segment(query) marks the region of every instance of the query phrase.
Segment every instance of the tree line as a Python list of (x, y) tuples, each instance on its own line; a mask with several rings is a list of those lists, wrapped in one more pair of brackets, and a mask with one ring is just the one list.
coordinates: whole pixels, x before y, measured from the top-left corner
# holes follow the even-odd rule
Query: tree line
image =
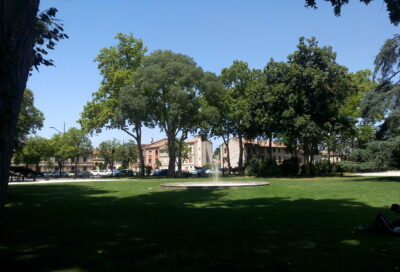
[[(351, 74), (346, 67), (336, 62), (336, 54), (330, 46), (320, 46), (315, 38), (308, 39), (301, 37), (295, 51), (287, 57), (287, 61), (279, 62), (271, 59), (262, 70), (250, 68), (246, 62), (237, 60), (229, 67), (222, 69), (220, 75), (205, 71), (195, 63), (191, 57), (166, 50), (157, 50), (147, 55), (143, 42), (132, 35), (119, 33), (116, 37), (117, 45), (102, 49), (95, 60), (103, 78), (100, 89), (93, 94), (93, 100), (87, 103), (79, 121), (83, 128), (92, 133), (99, 133), (103, 129), (117, 128), (132, 136), (137, 143), (141, 173), (145, 173), (142, 143), (142, 130), (143, 126), (151, 128), (158, 127), (167, 135), (169, 156), (169, 176), (174, 175), (176, 161), (178, 161), (178, 174), (181, 170), (184, 142), (190, 133), (205, 137), (221, 137), (228, 148), (228, 159), (229, 153), (228, 140), (234, 137), (238, 138), (240, 150), (238, 166), (239, 173), (244, 174), (243, 139), (268, 139), (270, 144), (274, 139), (285, 143), (291, 153), (296, 156), (302, 152), (306, 174), (310, 174), (310, 168), (315, 155), (322, 150), (338, 153), (344, 156), (353, 148), (361, 146), (372, 137), (373, 128), (371, 123), (365, 122), (361, 115), (360, 103), (365, 93), (377, 84), (371, 78), (372, 73), (368, 69)], [(272, 161), (272, 152), (270, 147), (269, 158)]]

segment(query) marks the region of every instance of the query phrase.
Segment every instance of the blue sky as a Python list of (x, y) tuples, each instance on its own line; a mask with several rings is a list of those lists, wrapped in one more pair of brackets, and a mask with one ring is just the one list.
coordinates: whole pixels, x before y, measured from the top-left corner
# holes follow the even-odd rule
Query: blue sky
[[(398, 32), (398, 28), (390, 24), (383, 0), (375, 0), (368, 6), (354, 0), (342, 9), (342, 17), (335, 17), (329, 4), (320, 0), (318, 10), (304, 8), (304, 0), (282, 0), (278, 1), (252, 0), (150, 0), (142, 1), (120, 0), (42, 0), (40, 10), (55, 6), (59, 11), (58, 18), (63, 20), (64, 28), (70, 39), (61, 41), (49, 55), (55, 62), (56, 67), (41, 67), (39, 74), (34, 72), (26, 85), (35, 93), (35, 105), (45, 114), (44, 128), (37, 134), (49, 138), (56, 132), (49, 127), (55, 127), (62, 131), (64, 121), (67, 128), (74, 126), (79, 127), (76, 122), (86, 103), (99, 87), (101, 80), (96, 64), (93, 60), (101, 49), (115, 44), (114, 36), (119, 32), (126, 33), (133, 33), (135, 37), (142, 39), (150, 52), (157, 49), (166, 49), (189, 55), (205, 70), (219, 74), (222, 68), (230, 66), (234, 60), (242, 60), (248, 62), (251, 68), (263, 68), (269, 59), (283, 60), (296, 49), (296, 45), (300, 36), (310, 37), (315, 36), (321, 45), (331, 45), (337, 54), (337, 62), (348, 67), (351, 72), (368, 68), (373, 70), (373, 60), (384, 41)], [(114, 138), (125, 140), (131, 139), (121, 131), (109, 130), (91, 138), (95, 147), (103, 140)], [(143, 143), (166, 137), (158, 129), (144, 129)], [(214, 140), (215, 145), (222, 142)]]

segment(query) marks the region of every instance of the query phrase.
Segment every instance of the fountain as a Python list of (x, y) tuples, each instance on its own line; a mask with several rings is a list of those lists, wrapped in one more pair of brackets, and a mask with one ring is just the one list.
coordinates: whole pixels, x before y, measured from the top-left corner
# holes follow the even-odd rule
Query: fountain
[(165, 183), (160, 185), (163, 187), (188, 188), (215, 188), (238, 187), (247, 187), (262, 186), (269, 185), (269, 182), (253, 181), (222, 181), (219, 176), (220, 174), (218, 163), (213, 163), (213, 171), (212, 175), (213, 177), (212, 181), (205, 181), (183, 182), (179, 182)]

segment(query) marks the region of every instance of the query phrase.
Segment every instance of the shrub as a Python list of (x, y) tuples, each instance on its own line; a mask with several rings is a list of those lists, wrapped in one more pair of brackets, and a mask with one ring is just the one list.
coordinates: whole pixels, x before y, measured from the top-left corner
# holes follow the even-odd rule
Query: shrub
[(280, 168), (275, 161), (276, 160), (266, 160), (261, 162), (259, 167), (258, 176), (263, 177), (269, 177), (276, 176), (280, 176), (281, 174)]
[(378, 168), (375, 162), (371, 161), (367, 162), (359, 162), (347, 161), (343, 161), (338, 163), (338, 167), (344, 172), (369, 172), (376, 171)]
[(247, 166), (246, 167), (245, 171), (246, 175), (251, 176), (258, 176), (259, 174), (260, 165), (261, 161), (259, 158), (255, 157), (254, 157), (252, 158), (251, 158)]
[(296, 176), (299, 174), (300, 168), (300, 160), (296, 157), (291, 157), (291, 158), (283, 160), (282, 164), (280, 166), (280, 171), (283, 176)]

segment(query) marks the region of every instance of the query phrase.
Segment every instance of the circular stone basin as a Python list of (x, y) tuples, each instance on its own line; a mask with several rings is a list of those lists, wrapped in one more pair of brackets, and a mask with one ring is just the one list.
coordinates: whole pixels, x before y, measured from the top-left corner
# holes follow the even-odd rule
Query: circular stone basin
[(179, 182), (167, 183), (161, 184), (162, 187), (166, 187), (185, 188), (214, 188), (235, 187), (244, 187), (263, 186), (271, 184), (268, 182), (259, 182), (237, 181), (215, 182), (210, 182), (202, 181), (204, 182), (199, 181), (201, 182)]

